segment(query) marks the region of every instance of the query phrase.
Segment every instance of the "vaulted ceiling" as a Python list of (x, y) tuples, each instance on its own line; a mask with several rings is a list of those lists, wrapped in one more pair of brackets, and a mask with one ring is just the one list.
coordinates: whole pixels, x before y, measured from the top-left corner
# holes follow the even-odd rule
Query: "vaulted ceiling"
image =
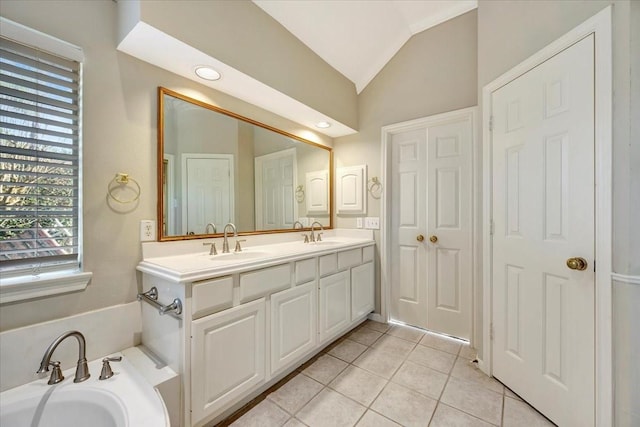
[(411, 36), (477, 7), (477, 0), (282, 0), (253, 0), (255, 4), (270, 15), (329, 64), (355, 84), (357, 92), (360, 93)]

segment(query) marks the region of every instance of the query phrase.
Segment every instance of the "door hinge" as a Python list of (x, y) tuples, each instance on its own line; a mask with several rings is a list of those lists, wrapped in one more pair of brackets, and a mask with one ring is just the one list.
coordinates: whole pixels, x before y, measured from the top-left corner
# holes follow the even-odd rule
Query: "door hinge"
[(495, 231), (495, 224), (493, 220), (491, 220), (490, 223), (490, 235), (493, 236)]
[(596, 272), (596, 260), (594, 260), (593, 263), (593, 271)]
[(493, 130), (493, 116), (490, 116), (489, 121), (489, 131), (492, 132)]
[(492, 322), (490, 325), (490, 340), (494, 340), (494, 326)]

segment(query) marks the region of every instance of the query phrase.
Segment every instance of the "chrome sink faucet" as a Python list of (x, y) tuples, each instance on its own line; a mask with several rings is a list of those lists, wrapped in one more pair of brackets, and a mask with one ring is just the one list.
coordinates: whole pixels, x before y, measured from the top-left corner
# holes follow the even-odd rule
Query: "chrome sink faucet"
[(224, 227), (224, 231), (223, 229), (224, 235), (223, 246), (222, 253), (229, 253), (228, 232), (228, 227), (231, 227), (233, 234), (234, 237), (237, 237), (237, 231), (236, 226), (232, 223), (227, 223)]
[[(322, 241), (321, 235), (323, 232), (323, 228), (322, 224), (317, 221), (315, 221), (311, 224), (310, 241), (311, 242)], [(319, 226), (321, 231), (317, 233), (317, 238), (314, 234), (314, 226), (317, 224)]]
[(205, 234), (208, 234), (209, 228), (211, 228), (213, 234), (217, 233), (217, 228), (215, 224), (216, 223), (208, 223), (205, 228)]
[(60, 362), (55, 361), (51, 363), (51, 358), (58, 345), (67, 338), (72, 336), (77, 339), (79, 346), (79, 353), (75, 375), (74, 383), (78, 383), (86, 380), (90, 377), (86, 357), (86, 342), (84, 336), (78, 331), (69, 331), (64, 333), (54, 340), (46, 350), (37, 373), (49, 372), (49, 365), (53, 365), (54, 369), (48, 382), (49, 385), (55, 384), (60, 382), (64, 379), (60, 367)]

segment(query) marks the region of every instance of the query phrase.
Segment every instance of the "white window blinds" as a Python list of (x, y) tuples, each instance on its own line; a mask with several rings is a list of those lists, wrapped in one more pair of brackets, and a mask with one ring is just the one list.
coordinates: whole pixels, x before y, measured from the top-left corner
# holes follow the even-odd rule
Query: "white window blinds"
[(80, 163), (80, 64), (1, 37), (0, 42), (0, 268), (3, 274), (12, 272), (16, 274), (74, 268), (79, 267), (79, 212), (80, 202), (79, 185)]

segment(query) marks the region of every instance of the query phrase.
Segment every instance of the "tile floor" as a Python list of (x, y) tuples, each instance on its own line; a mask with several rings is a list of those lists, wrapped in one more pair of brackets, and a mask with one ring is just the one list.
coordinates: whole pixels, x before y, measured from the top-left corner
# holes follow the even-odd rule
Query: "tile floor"
[(384, 324), (368, 320), (357, 328), (328, 347), (321, 353), (240, 411), (220, 424), (236, 427), (255, 426), (265, 427), (278, 426), (294, 427), (298, 426), (323, 427), (356, 426), (360, 427), (413, 426), (554, 426), (550, 422), (500, 383), (478, 370), (473, 362), (475, 350), (459, 341), (402, 326)]

